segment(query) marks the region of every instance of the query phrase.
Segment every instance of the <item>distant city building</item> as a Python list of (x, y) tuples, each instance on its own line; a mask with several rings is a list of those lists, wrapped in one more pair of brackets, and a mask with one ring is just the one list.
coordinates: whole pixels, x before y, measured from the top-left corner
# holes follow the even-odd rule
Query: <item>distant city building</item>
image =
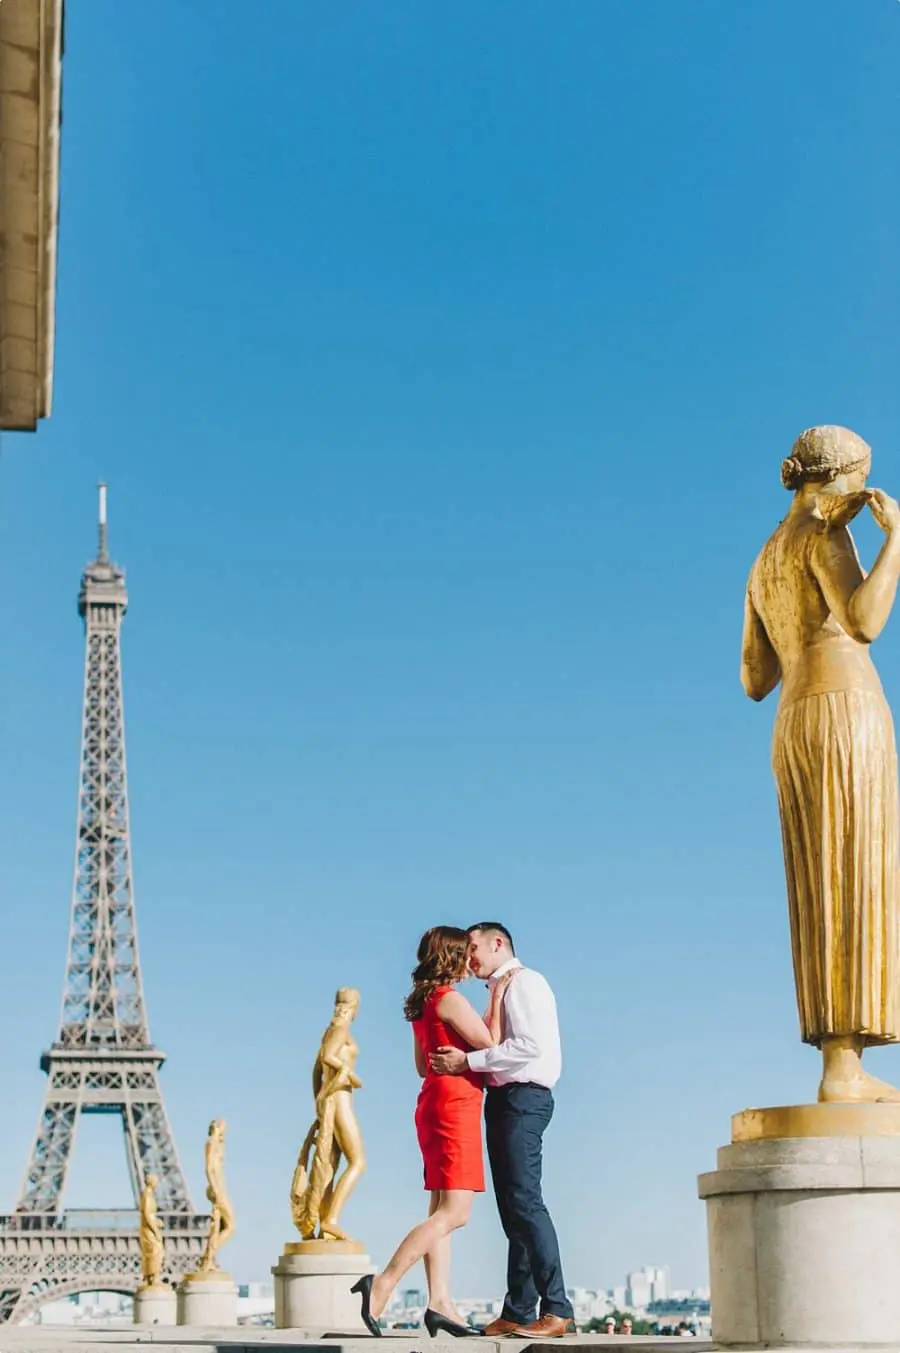
[(574, 1287), (567, 1291), (573, 1307), (576, 1324), (581, 1328), (594, 1321), (599, 1325), (615, 1311), (673, 1328), (681, 1323), (690, 1324), (697, 1333), (708, 1333), (710, 1326), (710, 1296), (708, 1287), (692, 1289), (673, 1289), (669, 1267), (656, 1265), (643, 1267), (628, 1274), (625, 1284), (607, 1288)]
[(260, 1281), (237, 1285), (237, 1294), (239, 1298), (252, 1299), (274, 1298), (274, 1288), (272, 1283)]
[(613, 1309), (613, 1303), (608, 1292), (601, 1289), (573, 1288), (568, 1290), (568, 1295), (573, 1307), (575, 1322), (579, 1325), (585, 1324), (594, 1319), (602, 1319), (607, 1313)]
[(630, 1309), (646, 1309), (652, 1301), (665, 1301), (669, 1295), (670, 1281), (668, 1268), (662, 1267), (648, 1266), (628, 1274), (626, 1282), (625, 1303)]
[(672, 1289), (669, 1294), (669, 1300), (678, 1301), (691, 1301), (696, 1300), (709, 1302), (710, 1298), (710, 1291), (709, 1287), (699, 1287), (692, 1289)]
[(103, 1291), (81, 1293), (46, 1304), (38, 1310), (30, 1323), (58, 1326), (92, 1325), (103, 1326), (119, 1326), (130, 1325), (132, 1321), (132, 1298), (123, 1294)]

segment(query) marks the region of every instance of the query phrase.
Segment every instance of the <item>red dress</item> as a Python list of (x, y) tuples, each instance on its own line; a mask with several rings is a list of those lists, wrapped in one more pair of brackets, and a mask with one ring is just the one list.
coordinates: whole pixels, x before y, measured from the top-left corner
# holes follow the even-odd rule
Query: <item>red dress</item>
[[(457, 1075), (438, 1075), (429, 1069), (423, 1081), (417, 1104), (415, 1118), (418, 1139), (424, 1162), (424, 1185), (427, 1190), (468, 1190), (482, 1192), (485, 1188), (481, 1126), (483, 1094), (483, 1080), (470, 1070)], [(455, 1031), (438, 1018), (436, 1006), (453, 987), (441, 986), (427, 998), (421, 1018), (413, 1022), (414, 1033), (428, 1065), (428, 1055), (443, 1046), (452, 1046), (467, 1052), (472, 1050)]]

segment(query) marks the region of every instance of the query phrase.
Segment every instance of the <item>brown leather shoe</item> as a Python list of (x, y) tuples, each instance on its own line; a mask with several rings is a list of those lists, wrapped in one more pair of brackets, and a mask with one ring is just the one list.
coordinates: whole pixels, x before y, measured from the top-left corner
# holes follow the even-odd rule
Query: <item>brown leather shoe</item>
[(576, 1334), (574, 1320), (564, 1318), (550, 1314), (545, 1314), (538, 1319), (526, 1325), (515, 1327), (511, 1332), (511, 1337), (530, 1339), (539, 1339), (560, 1338), (568, 1334)]
[(513, 1322), (500, 1317), (494, 1320), (484, 1327), (482, 1332), (485, 1337), (503, 1337), (511, 1335), (516, 1332), (519, 1327)]

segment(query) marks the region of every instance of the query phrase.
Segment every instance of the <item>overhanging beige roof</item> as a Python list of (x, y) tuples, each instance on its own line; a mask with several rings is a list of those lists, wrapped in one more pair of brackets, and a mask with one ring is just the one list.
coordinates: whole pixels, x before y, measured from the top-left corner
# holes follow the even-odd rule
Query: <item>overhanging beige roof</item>
[(50, 414), (52, 393), (55, 287), (58, 224), (61, 69), (64, 0), (0, 0), (0, 429), (34, 430), (38, 421)]

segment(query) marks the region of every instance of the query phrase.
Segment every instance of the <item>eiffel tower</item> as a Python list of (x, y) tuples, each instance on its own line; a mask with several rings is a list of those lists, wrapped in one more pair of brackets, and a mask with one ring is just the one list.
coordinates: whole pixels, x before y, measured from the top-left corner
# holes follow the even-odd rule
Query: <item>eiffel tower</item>
[[(124, 572), (108, 558), (106, 486), (100, 485), (98, 554), (83, 573), (77, 608), (85, 624), (86, 646), (80, 784), (71, 924), (59, 1035), (39, 1064), (48, 1077), (46, 1094), (15, 1214), (0, 1218), (0, 1323), (26, 1319), (43, 1302), (84, 1291), (134, 1292), (141, 1282), (137, 1207), (146, 1175), (158, 1176), (157, 1206), (166, 1231), (165, 1277), (174, 1282), (197, 1265), (209, 1226), (209, 1217), (194, 1215), (158, 1082), (165, 1055), (151, 1043), (143, 997), (133, 897), (119, 633), (127, 605)], [(132, 1208), (108, 1211), (63, 1210), (61, 1204), (79, 1119), (82, 1113), (117, 1114), (121, 1121), (133, 1196)]]

